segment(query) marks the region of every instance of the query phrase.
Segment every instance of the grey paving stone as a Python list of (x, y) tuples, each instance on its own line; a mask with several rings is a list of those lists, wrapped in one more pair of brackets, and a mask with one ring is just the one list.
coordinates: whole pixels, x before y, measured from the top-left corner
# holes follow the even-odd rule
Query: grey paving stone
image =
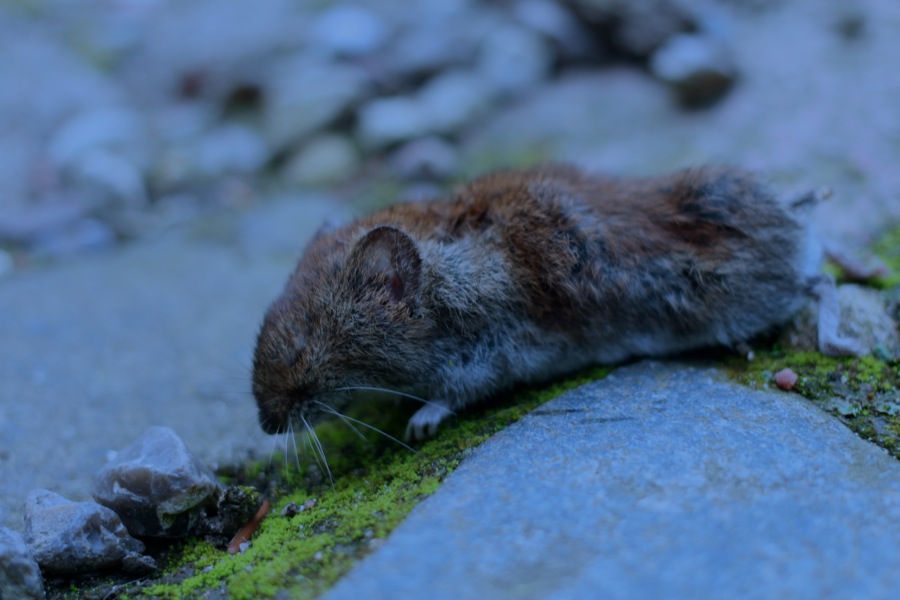
[(327, 596), (328, 600), (364, 598), (681, 598), (895, 598), (900, 585), (900, 463), (796, 395), (755, 391), (729, 383), (713, 370), (646, 361), (617, 371), (606, 380), (580, 388), (548, 403), (480, 447), (432, 496), (417, 508), (376, 553), (358, 565)]

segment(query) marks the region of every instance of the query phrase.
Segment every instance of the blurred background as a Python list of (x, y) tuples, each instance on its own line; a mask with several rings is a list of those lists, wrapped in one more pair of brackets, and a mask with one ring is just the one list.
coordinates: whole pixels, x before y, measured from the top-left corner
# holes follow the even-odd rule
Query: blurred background
[[(900, 213), (900, 74), (900, 4), (892, 0), (482, 0), (381, 0), (377, 2), (301, 0), (0, 0), (0, 275), (43, 261), (107, 249), (213, 213), (245, 208), (313, 188), (324, 191), (336, 205), (351, 201), (357, 211), (398, 199), (436, 195), (462, 179), (493, 168), (556, 160), (621, 174), (653, 174), (701, 162), (728, 162), (756, 169), (791, 191), (825, 184), (836, 188), (838, 199), (822, 220), (829, 233), (862, 242)], [(850, 203), (853, 218), (835, 219)]]

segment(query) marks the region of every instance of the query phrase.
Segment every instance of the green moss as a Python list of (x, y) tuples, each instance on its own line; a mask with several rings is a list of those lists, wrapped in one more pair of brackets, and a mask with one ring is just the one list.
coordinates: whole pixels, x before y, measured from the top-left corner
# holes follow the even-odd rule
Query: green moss
[(876, 280), (875, 285), (883, 289), (889, 289), (900, 285), (900, 227), (888, 232), (877, 242), (873, 248), (874, 253), (881, 258), (884, 263), (888, 266), (890, 272), (887, 277)]
[[(176, 598), (199, 597), (209, 590), (220, 590), (232, 598), (270, 598), (282, 593), (294, 598), (312, 598), (324, 592), (357, 561), (378, 546), (418, 502), (436, 491), (445, 477), (480, 443), (517, 420), (542, 403), (577, 385), (604, 377), (610, 369), (593, 369), (567, 380), (540, 389), (522, 390), (467, 411), (443, 427), (435, 437), (420, 444), (412, 451), (384, 437), (373, 435), (359, 436), (339, 422), (324, 423), (316, 430), (323, 444), (334, 482), (323, 476), (311, 454), (299, 460), (292, 450), (274, 459), (277, 469), (266, 469), (267, 462), (247, 464), (222, 474), (234, 483), (255, 482), (274, 503), (246, 551), (234, 556), (201, 540), (188, 540), (163, 549), (160, 573), (152, 579), (117, 587), (130, 597)], [(403, 432), (409, 413), (403, 406), (366, 403), (351, 415), (388, 432)], [(80, 589), (81, 597), (102, 597), (109, 589)]]
[(799, 376), (794, 390), (837, 417), (860, 436), (880, 445), (896, 457), (900, 457), (900, 361), (881, 359), (873, 356), (857, 357), (828, 357), (815, 352), (789, 352), (775, 348), (757, 353), (752, 362), (740, 357), (729, 358), (724, 365), (736, 380), (761, 389), (775, 389), (774, 374), (788, 367)]

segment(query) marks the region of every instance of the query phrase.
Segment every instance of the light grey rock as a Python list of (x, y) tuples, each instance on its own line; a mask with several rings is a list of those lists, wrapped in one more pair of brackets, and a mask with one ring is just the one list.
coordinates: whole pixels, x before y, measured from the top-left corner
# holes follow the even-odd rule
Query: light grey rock
[(513, 13), (518, 20), (529, 28), (544, 35), (549, 38), (569, 56), (580, 56), (590, 49), (591, 44), (586, 32), (565, 6), (548, 0), (524, 0), (514, 4), (512, 8)]
[(109, 106), (89, 109), (72, 117), (55, 133), (48, 146), (49, 157), (64, 168), (70, 168), (86, 155), (101, 149), (113, 151), (129, 159), (137, 161), (147, 153), (146, 141), (148, 140), (146, 125), (137, 111), (122, 106)]
[(484, 75), (466, 70), (459, 69), (446, 71), (437, 75), (426, 83), (417, 96), (424, 115), (424, 121), (421, 125), (424, 133), (451, 133), (469, 124), (487, 112), (494, 98), (494, 87), (496, 83), (491, 81)]
[(277, 150), (297, 141), (323, 127), (350, 108), (365, 95), (369, 86), (369, 77), (358, 67), (297, 53), (274, 62), (264, 75), (263, 88), (265, 92), (262, 120), (263, 135), (271, 148)]
[(406, 180), (421, 179), (442, 179), (450, 177), (458, 172), (459, 164), (458, 152), (451, 144), (438, 137), (427, 137), (409, 142), (400, 148), (391, 156), (390, 163), (392, 170), (396, 176)]
[(64, 257), (85, 252), (108, 250), (112, 248), (117, 240), (115, 232), (105, 223), (97, 219), (85, 218), (59, 228), (48, 230), (37, 236), (31, 241), (30, 250), (36, 255), (43, 257)]
[(477, 61), (477, 69), (482, 76), (493, 85), (497, 92), (509, 94), (517, 94), (534, 87), (548, 76), (554, 57), (553, 50), (541, 36), (527, 29), (511, 24), (507, 24), (496, 28), (482, 43)]
[(74, 183), (89, 193), (99, 195), (97, 202), (134, 207), (139, 207), (148, 204), (148, 196), (144, 181), (144, 175), (135, 164), (121, 154), (109, 149), (96, 149), (83, 155), (71, 168)]
[(121, 450), (98, 474), (95, 480), (92, 494), (95, 500), (118, 514), (129, 531), (138, 536), (177, 538), (185, 536), (204, 526), (206, 517), (205, 511), (216, 503), (221, 486), (209, 468), (194, 457), (171, 428), (151, 425), (137, 441)]
[(15, 268), (15, 263), (13, 258), (11, 254), (4, 250), (0, 249), (0, 278), (1, 278), (13, 272)]
[(127, 554), (144, 552), (144, 544), (131, 537), (116, 513), (105, 507), (92, 502), (72, 502), (50, 490), (35, 490), (29, 494), (25, 508), (25, 539), (35, 559), (44, 571), (65, 574), (84, 573), (102, 569), (118, 567)]
[(324, 49), (337, 55), (356, 56), (369, 54), (379, 49), (387, 39), (390, 33), (389, 25), (378, 15), (364, 6), (352, 4), (335, 4), (323, 10), (312, 23), (309, 32), (313, 44), (319, 49)]
[(428, 133), (431, 125), (429, 112), (418, 98), (407, 96), (377, 98), (362, 106), (358, 113), (358, 125), (357, 134), (361, 143), (366, 147), (376, 149), (398, 142), (419, 137)]
[(358, 166), (359, 162), (359, 153), (354, 143), (345, 137), (336, 134), (318, 136), (307, 142), (299, 152), (290, 158), (283, 170), (283, 175), (288, 184), (303, 185), (319, 185), (339, 181), (351, 175)]
[(889, 314), (878, 290), (854, 284), (846, 284), (838, 287), (838, 294), (841, 310), (840, 334), (860, 341), (871, 353), (879, 347), (883, 350), (896, 352), (900, 347), (900, 326)]
[(45, 597), (41, 575), (39, 567), (24, 541), (19, 533), (8, 528), (0, 526), (0, 599), (19, 600), (39, 600)]
[[(854, 284), (838, 285), (838, 298), (840, 306), (840, 316), (839, 335), (857, 340), (867, 352), (879, 352), (896, 353), (900, 347), (900, 334), (898, 334), (898, 325), (889, 314), (886, 306), (878, 290)], [(818, 350), (817, 331), (817, 313), (814, 305), (810, 304), (797, 315), (779, 336), (779, 342), (786, 347), (794, 350), (813, 351)]]
[(715, 370), (646, 362), (614, 371), (607, 379), (573, 390), (544, 405), (476, 449), (429, 499), (420, 504), (380, 547), (326, 594), (325, 599), (423, 597), (439, 600), (511, 598), (704, 598), (891, 599), (900, 585), (900, 463), (880, 449), (858, 438), (840, 423), (795, 394), (756, 391), (729, 382)]
[(719, 40), (699, 34), (681, 34), (670, 37), (653, 55), (650, 62), (650, 67), (655, 76), (672, 86), (682, 105), (693, 108), (708, 106), (723, 96), (733, 85), (737, 77), (737, 69), (724, 44)]
[(196, 165), (199, 172), (205, 176), (214, 178), (229, 174), (248, 174), (256, 172), (263, 166), (269, 155), (266, 144), (255, 128), (240, 124), (233, 123), (223, 125), (209, 132), (200, 139), (195, 146), (196, 156)]

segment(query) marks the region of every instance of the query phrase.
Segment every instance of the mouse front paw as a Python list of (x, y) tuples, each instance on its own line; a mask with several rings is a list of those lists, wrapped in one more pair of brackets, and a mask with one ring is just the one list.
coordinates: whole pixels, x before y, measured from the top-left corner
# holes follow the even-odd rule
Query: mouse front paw
[(439, 423), (454, 413), (449, 408), (440, 403), (433, 402), (420, 408), (410, 419), (407, 426), (405, 436), (407, 440), (411, 439), (422, 440), (432, 436), (436, 433)]

